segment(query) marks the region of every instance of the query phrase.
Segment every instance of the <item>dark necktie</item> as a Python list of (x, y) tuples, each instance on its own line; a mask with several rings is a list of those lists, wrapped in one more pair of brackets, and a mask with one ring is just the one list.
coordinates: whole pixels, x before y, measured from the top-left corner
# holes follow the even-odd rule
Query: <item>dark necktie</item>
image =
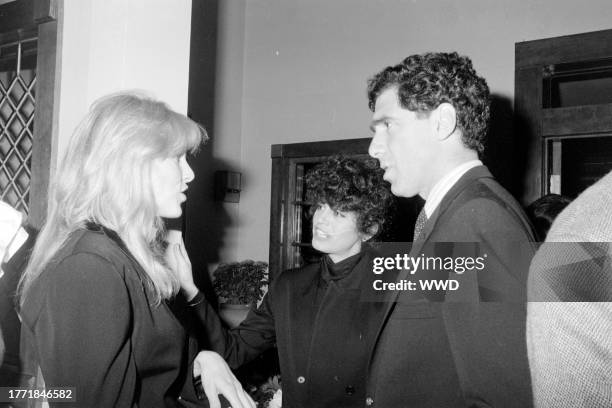
[(413, 238), (413, 242), (417, 240), (421, 233), (428, 220), (425, 210), (424, 206), (418, 216), (415, 225)]

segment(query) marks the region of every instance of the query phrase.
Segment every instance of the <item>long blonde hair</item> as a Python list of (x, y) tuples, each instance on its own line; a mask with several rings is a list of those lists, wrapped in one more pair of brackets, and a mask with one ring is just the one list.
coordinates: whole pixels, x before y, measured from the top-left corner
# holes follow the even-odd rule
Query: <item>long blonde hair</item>
[(38, 237), (28, 265), (19, 283), (19, 292), (22, 302), (32, 284), (67, 241), (71, 233), (84, 227), (87, 222), (94, 222), (116, 232), (145, 271), (148, 277), (147, 285), (154, 296), (156, 304), (175, 295), (180, 287), (177, 276), (163, 263), (160, 234), (163, 230), (163, 223), (158, 215), (151, 185), (151, 164), (154, 159), (179, 156), (189, 151), (194, 152), (207, 136), (203, 128), (185, 116), (172, 111), (167, 105), (140, 92), (124, 92), (103, 97), (95, 102), (88, 113), (74, 131), (63, 159), (51, 183), (46, 221)]

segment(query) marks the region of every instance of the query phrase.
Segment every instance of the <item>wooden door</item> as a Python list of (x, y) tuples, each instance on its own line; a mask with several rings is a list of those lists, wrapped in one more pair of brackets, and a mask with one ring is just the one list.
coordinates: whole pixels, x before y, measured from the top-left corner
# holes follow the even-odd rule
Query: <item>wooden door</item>
[(548, 193), (558, 193), (574, 197), (595, 181), (612, 169), (612, 29), (588, 33), (517, 43), (515, 49), (515, 136), (526, 139), (526, 169), (524, 178), (522, 200), (526, 204)]

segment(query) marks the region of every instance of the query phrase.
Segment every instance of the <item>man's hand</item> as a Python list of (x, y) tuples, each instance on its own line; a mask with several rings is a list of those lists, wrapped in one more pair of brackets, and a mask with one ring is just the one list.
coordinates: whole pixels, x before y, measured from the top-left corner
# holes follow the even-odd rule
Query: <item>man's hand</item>
[(221, 394), (228, 400), (232, 408), (256, 408), (256, 404), (244, 390), (239, 382), (235, 377), (227, 364), (219, 354), (211, 351), (201, 351), (195, 358), (193, 366), (193, 374), (194, 378), (200, 376), (203, 388), (211, 408), (221, 408), (221, 406), (218, 395)]

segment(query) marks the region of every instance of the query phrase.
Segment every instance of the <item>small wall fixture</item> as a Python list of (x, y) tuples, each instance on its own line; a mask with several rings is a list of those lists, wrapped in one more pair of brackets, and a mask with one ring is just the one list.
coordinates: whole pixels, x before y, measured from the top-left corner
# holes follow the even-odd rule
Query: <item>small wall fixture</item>
[(241, 173), (228, 171), (216, 171), (214, 183), (215, 191), (215, 200), (218, 201), (238, 203), (240, 198), (241, 184)]

